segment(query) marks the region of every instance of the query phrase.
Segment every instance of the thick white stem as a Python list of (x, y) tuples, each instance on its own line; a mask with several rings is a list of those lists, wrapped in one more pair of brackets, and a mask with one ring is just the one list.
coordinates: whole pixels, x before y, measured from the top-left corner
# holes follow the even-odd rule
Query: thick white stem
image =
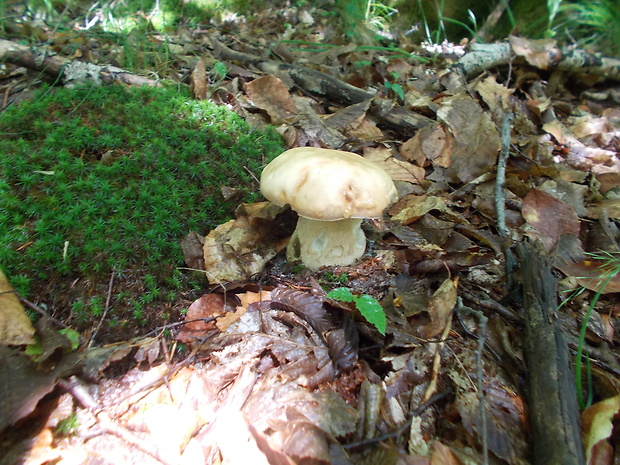
[(292, 260), (301, 260), (303, 264), (311, 270), (316, 271), (322, 266), (344, 266), (352, 264), (363, 255), (366, 245), (366, 238), (360, 226), (362, 219), (348, 219), (333, 221), (321, 221), (309, 219), (300, 216), (296, 229), (292, 236), (287, 249), (287, 259)]

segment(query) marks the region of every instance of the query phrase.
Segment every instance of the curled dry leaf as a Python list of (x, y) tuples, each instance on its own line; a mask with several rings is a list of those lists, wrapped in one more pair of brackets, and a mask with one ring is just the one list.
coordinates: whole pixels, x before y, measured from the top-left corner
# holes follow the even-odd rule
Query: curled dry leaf
[(190, 76), (190, 86), (192, 93), (195, 99), (200, 100), (205, 100), (207, 97), (207, 90), (206, 63), (204, 57), (201, 57), (196, 64)]
[(532, 40), (510, 35), (509, 38), (510, 43), (514, 52), (518, 55), (524, 57), (527, 62), (533, 66), (543, 69), (547, 69), (549, 64), (549, 54), (556, 46), (557, 42), (551, 39)]
[(613, 449), (609, 441), (612, 437), (612, 432), (614, 428), (613, 420), (618, 417), (620, 410), (620, 396), (616, 396), (604, 400), (593, 405), (583, 412), (582, 417), (584, 439), (586, 451), (586, 463), (611, 463), (613, 455)]
[(304, 292), (290, 289), (280, 288), (276, 288), (271, 293), (272, 303), (272, 307), (294, 312), (295, 313), (310, 323), (313, 328), (321, 335), (332, 329), (334, 329), (334, 325), (323, 305), (323, 299), (317, 296)]
[(435, 337), (442, 333), (451, 316), (452, 311), (456, 304), (458, 280), (446, 279), (430, 298), (427, 308), (429, 323), (421, 325), (418, 329), (418, 333), (427, 338)]

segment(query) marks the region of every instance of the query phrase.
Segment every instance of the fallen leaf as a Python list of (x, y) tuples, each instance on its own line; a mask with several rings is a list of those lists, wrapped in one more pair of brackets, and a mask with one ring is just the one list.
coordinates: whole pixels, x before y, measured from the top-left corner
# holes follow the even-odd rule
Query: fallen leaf
[(556, 47), (556, 41), (552, 39), (544, 39), (534, 40), (526, 39), (510, 35), (509, 40), (514, 52), (518, 55), (524, 57), (528, 63), (541, 69), (547, 69), (549, 64), (549, 52)]
[(431, 322), (425, 324), (419, 328), (419, 333), (426, 338), (431, 338), (440, 335), (444, 329), (450, 318), (453, 310), (456, 304), (458, 280), (445, 279), (438, 289), (434, 292), (430, 299), (427, 308), (427, 312)]
[(190, 343), (202, 337), (215, 328), (215, 324), (209, 319), (223, 315), (228, 311), (232, 311), (232, 307), (226, 308), (226, 300), (224, 296), (220, 294), (211, 293), (205, 294), (195, 301), (190, 305), (185, 316), (185, 320), (188, 321), (182, 328), (177, 336), (178, 340), (185, 343)]
[(570, 234), (578, 236), (580, 231), (580, 221), (577, 213), (565, 203), (550, 194), (537, 189), (533, 189), (523, 198), (522, 214), (527, 223), (540, 233), (540, 238), (546, 246), (547, 252), (551, 250), (559, 240), (562, 234)]
[(451, 157), (451, 165), (448, 171), (460, 181), (468, 182), (488, 172), (495, 165), (500, 148), (500, 140), (497, 127), (490, 117), (473, 98), (466, 94), (462, 93), (443, 99), (442, 104), (437, 111), (437, 116), (449, 129), (454, 138)]
[(389, 214), (392, 215), (391, 219), (400, 223), (404, 226), (414, 222), (432, 210), (437, 210), (443, 212), (452, 220), (459, 223), (466, 223), (466, 220), (459, 215), (451, 211), (442, 198), (434, 196), (425, 196), (409, 195), (402, 199), (390, 208)]
[[(620, 396), (615, 396), (594, 404), (582, 413), (582, 429), (586, 452), (586, 463), (611, 463), (613, 455), (613, 450), (609, 441), (611, 438), (614, 425), (613, 421), (620, 413)], [(605, 457), (609, 460), (592, 460), (596, 457), (600, 458)]]
[[(604, 262), (590, 260), (586, 260), (581, 262), (561, 267), (559, 269), (568, 276), (576, 278), (578, 284), (590, 290), (607, 294), (616, 293), (620, 292), (620, 273), (609, 274), (615, 270), (606, 269)], [(610, 280), (607, 280), (612, 276)]]
[(474, 87), (474, 90), (479, 93), (482, 98), (492, 111), (495, 112), (502, 110), (508, 111), (510, 108), (510, 98), (516, 89), (510, 89), (497, 82), (495, 76), (490, 75), (485, 79), (476, 83)]
[(35, 330), (20, 301), (10, 285), (4, 272), (0, 269), (0, 344), (5, 345), (28, 345), (34, 342), (34, 336)]
[(0, 345), (0, 398), (4, 401), (0, 402), (0, 432), (17, 421), (27, 416), (34, 411), (40, 399), (53, 390), (56, 386), (57, 378), (55, 374), (39, 371), (30, 358), (19, 351)]
[(454, 455), (450, 449), (450, 448), (438, 441), (433, 442), (433, 450), (430, 461), (430, 465), (460, 465), (461, 463)]
[(424, 180), (425, 174), (425, 169), (407, 162), (395, 159), (391, 154), (390, 150), (383, 148), (366, 148), (364, 151), (364, 158), (376, 164), (389, 174), (392, 179), (396, 181), (402, 181), (409, 182), (413, 184), (419, 184)]
[(190, 76), (190, 87), (193, 95), (195, 99), (200, 100), (205, 100), (207, 97), (206, 67), (206, 65), (204, 57), (201, 57), (196, 64)]
[[(243, 215), (235, 220), (231, 220), (219, 226), (213, 230), (205, 237), (204, 248), (205, 271), (210, 284), (220, 284), (224, 282), (240, 282), (249, 280), (263, 269), (266, 263), (285, 247), (288, 241), (288, 237), (284, 238), (273, 237), (275, 223), (269, 221)], [(268, 202), (263, 202), (261, 206), (267, 206)]]
[(272, 124), (280, 124), (295, 116), (297, 112), (295, 105), (291, 97), (285, 84), (278, 78), (271, 75), (267, 75), (254, 80), (247, 84), (247, 94), (255, 105), (269, 114)]

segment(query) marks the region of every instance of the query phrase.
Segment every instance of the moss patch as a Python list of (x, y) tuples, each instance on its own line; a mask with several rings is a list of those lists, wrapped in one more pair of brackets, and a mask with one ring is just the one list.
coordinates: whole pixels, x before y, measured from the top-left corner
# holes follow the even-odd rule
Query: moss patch
[(0, 263), (19, 292), (53, 305), (55, 313), (70, 318), (71, 325), (89, 326), (103, 310), (111, 274), (115, 275), (109, 326), (126, 326), (137, 322), (150, 325), (172, 317), (161, 305), (171, 308), (179, 293), (197, 285), (196, 279), (178, 269), (183, 266), (180, 241), (191, 229), (203, 233), (230, 217), (236, 205), (225, 202), (220, 193), (221, 186), (243, 187), (247, 201), (255, 200), (258, 187), (250, 172), (258, 176), (264, 165), (283, 150), (281, 140), (273, 130), (254, 131), (239, 117), (225, 108), (195, 101), (174, 90), (110, 87), (104, 88), (45, 90), (32, 100), (9, 108), (0, 119)]

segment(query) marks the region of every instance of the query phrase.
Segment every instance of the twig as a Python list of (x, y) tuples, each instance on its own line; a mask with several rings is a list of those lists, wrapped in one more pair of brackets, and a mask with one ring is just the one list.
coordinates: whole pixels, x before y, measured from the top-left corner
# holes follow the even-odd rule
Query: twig
[(509, 290), (513, 288), (514, 282), (513, 272), (516, 270), (517, 265), (509, 246), (509, 232), (506, 226), (505, 205), (505, 189), (506, 167), (510, 152), (511, 140), (511, 122), (514, 115), (510, 112), (506, 112), (503, 117), (501, 127), (501, 150), (498, 158), (495, 189), (495, 204), (497, 223), (497, 228), (500, 236), (503, 240), (503, 252), (505, 257), (506, 279), (506, 288)]
[(33, 303), (22, 297), (20, 294), (13, 290), (18, 297), (21, 302), (29, 308), (40, 314), (42, 316), (48, 318), (52, 322), (57, 325), (63, 328), (69, 328), (69, 326), (57, 319), (51, 316), (45, 311), (41, 309)]
[(488, 444), (487, 419), (485, 404), (485, 400), (483, 378), (483, 367), (482, 358), (487, 335), (486, 330), (488, 319), (481, 311), (464, 306), (461, 297), (458, 297), (457, 312), (465, 312), (477, 318), (479, 326), (478, 343), (476, 353), (476, 378), (477, 396), (479, 403), (479, 412), (481, 419), (481, 430), (479, 436), (481, 437), (483, 450), (483, 464), (488, 465), (489, 461)]
[(495, 203), (497, 222), (497, 226), (500, 236), (504, 238), (508, 237), (509, 232), (506, 226), (505, 211), (505, 197), (504, 193), (505, 187), (505, 173), (511, 142), (511, 122), (514, 115), (510, 112), (505, 112), (501, 124), (501, 150), (498, 158), (495, 188)]
[(107, 296), (105, 307), (101, 317), (97, 326), (93, 332), (90, 338), (88, 345), (89, 348), (92, 347), (95, 338), (102, 325), (105, 318), (108, 312), (110, 305), (112, 290), (113, 283), (114, 279), (114, 271), (112, 271), (110, 278)]

